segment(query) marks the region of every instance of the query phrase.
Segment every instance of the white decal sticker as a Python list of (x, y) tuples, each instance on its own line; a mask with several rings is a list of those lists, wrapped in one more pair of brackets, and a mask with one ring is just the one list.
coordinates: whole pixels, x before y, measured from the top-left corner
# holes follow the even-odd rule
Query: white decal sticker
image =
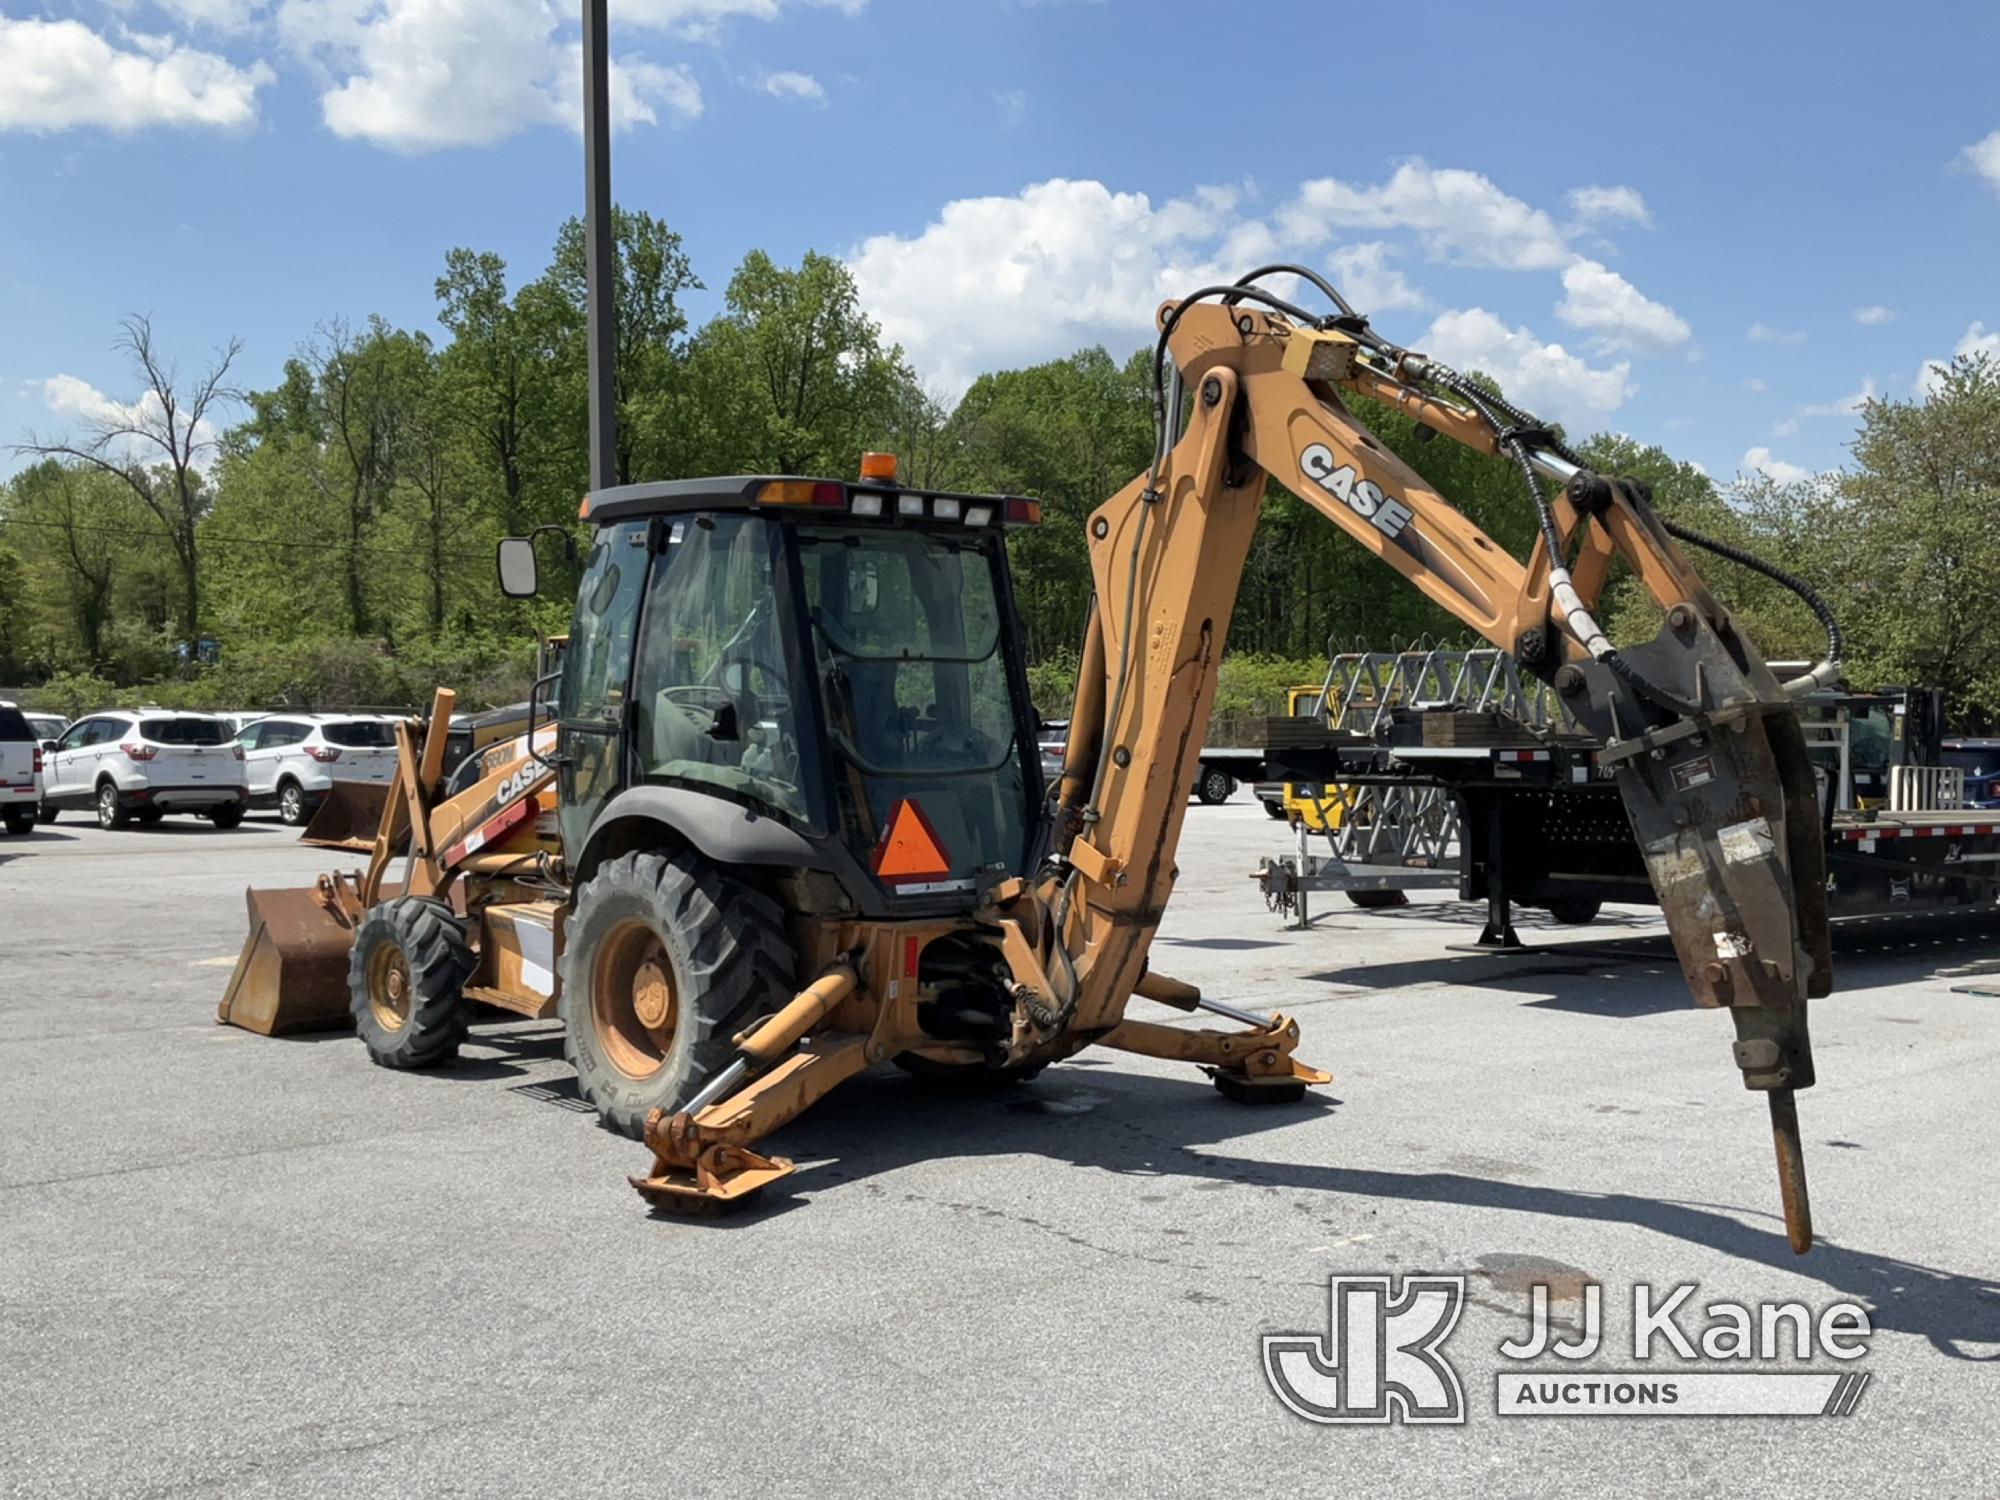
[(1719, 957), (1726, 959), (1746, 958), (1751, 953), (1751, 946), (1747, 938), (1724, 931), (1715, 934), (1714, 941), (1715, 949)]
[(1369, 521), (1388, 538), (1398, 537), (1413, 519), (1413, 513), (1404, 503), (1388, 495), (1372, 481), (1358, 478), (1352, 466), (1337, 463), (1332, 450), (1323, 444), (1314, 443), (1306, 448), (1300, 458), (1302, 470), (1321, 489), (1344, 503), (1358, 516)]
[(1744, 822), (1724, 827), (1719, 831), (1718, 838), (1724, 859), (1735, 864), (1757, 862), (1773, 856), (1775, 851), (1774, 838), (1768, 822), (1761, 816)]

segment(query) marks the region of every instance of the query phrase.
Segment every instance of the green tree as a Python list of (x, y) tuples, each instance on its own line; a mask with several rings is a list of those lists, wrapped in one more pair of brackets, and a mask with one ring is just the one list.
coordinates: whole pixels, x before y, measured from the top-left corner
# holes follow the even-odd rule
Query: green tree
[(181, 569), (180, 627), (184, 642), (198, 640), (201, 624), (199, 526), (210, 500), (205, 471), (218, 452), (220, 436), (216, 423), (223, 409), (240, 398), (226, 380), (242, 346), (239, 339), (227, 340), (201, 375), (184, 381), (175, 362), (157, 347), (149, 318), (135, 315), (123, 321), (114, 347), (127, 356), (142, 392), (130, 405), (111, 404), (87, 419), (73, 436), (30, 440), (15, 451), (73, 461), (117, 478), (165, 530)]

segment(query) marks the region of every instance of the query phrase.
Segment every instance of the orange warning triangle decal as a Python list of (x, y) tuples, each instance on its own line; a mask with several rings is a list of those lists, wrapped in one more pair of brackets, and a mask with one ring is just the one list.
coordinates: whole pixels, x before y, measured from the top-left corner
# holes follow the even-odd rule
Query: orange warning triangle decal
[(937, 832), (915, 802), (901, 797), (893, 808), (875, 850), (873, 865), (875, 873), (884, 880), (899, 881), (933, 880), (946, 878), (950, 873), (950, 861)]

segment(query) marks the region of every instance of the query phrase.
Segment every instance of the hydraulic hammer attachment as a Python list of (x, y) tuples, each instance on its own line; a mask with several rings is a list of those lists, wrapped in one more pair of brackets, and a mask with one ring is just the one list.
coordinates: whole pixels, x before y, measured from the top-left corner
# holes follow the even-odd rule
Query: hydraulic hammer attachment
[[(1788, 1238), (1800, 1254), (1811, 1245), (1811, 1223), (1793, 1092), (1815, 1082), (1806, 1004), (1832, 988), (1824, 855), (1815, 785), (1802, 730), (1785, 692), (1697, 581), (1687, 576), (1689, 599), (1667, 609), (1665, 625), (1654, 642), (1621, 651), (1618, 669), (1597, 658), (1560, 667), (1554, 681), (1581, 722), (1606, 740), (1599, 761), (1612, 767), (1693, 999), (1700, 1006), (1729, 1008), (1735, 1027), (1734, 1059), (1748, 1089), (1768, 1092)], [(1687, 567), (1640, 498), (1616, 481), (1606, 482), (1664, 569), (1683, 573)]]

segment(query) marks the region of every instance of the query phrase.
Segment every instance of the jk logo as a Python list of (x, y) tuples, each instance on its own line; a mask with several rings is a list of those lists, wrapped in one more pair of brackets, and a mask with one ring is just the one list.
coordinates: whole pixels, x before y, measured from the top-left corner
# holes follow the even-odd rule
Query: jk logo
[(1296, 1415), (1320, 1424), (1403, 1422), (1461, 1424), (1465, 1421), (1464, 1397), (1457, 1372), (1439, 1350), (1461, 1316), (1465, 1295), (1464, 1277), (1406, 1276), (1398, 1292), (1389, 1276), (1330, 1276), (1328, 1330), (1321, 1334), (1267, 1334), (1262, 1340), (1264, 1369), (1274, 1393)]

